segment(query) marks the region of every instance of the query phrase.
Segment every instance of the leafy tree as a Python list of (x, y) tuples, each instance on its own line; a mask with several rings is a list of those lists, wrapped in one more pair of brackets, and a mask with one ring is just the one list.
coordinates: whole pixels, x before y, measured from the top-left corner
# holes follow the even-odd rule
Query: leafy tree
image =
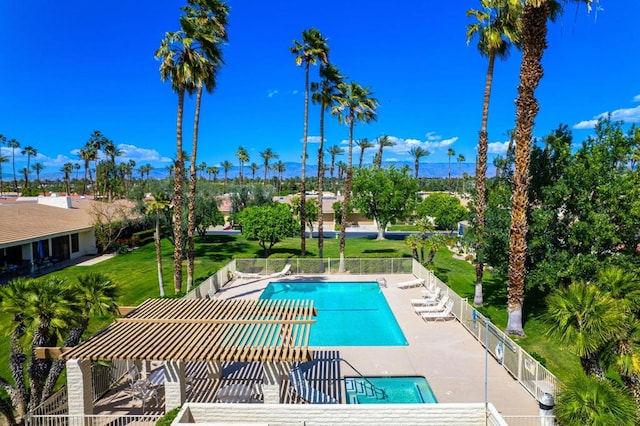
[[(335, 230), (339, 230), (342, 223), (342, 219), (343, 201), (337, 201), (332, 204), (332, 208), (334, 213), (334, 222), (336, 226)], [(352, 200), (347, 206), (347, 216), (353, 213), (353, 206)]]
[[(307, 210), (306, 222), (305, 227), (308, 227), (310, 231), (310, 238), (314, 237), (313, 236), (313, 222), (318, 220), (320, 215), (319, 211), (318, 202), (316, 199), (309, 199), (306, 206)], [(300, 204), (301, 200), (299, 196), (295, 196), (291, 198), (291, 203), (293, 210), (294, 215), (299, 217), (300, 211)]]
[(280, 203), (275, 203), (271, 205), (247, 207), (237, 215), (237, 221), (242, 225), (242, 233), (248, 239), (253, 240), (257, 240), (259, 244), (264, 250), (264, 257), (269, 257), (269, 252), (274, 245), (282, 239), (295, 236), (298, 232), (298, 223), (295, 219), (291, 210), (290, 206)]
[(410, 177), (408, 168), (396, 169), (393, 165), (387, 169), (375, 168), (358, 168), (353, 179), (353, 205), (366, 217), (375, 220), (378, 231), (377, 240), (384, 240), (384, 233), (387, 225), (403, 220), (411, 215), (415, 206), (416, 194), (418, 188), (416, 180)]
[(230, 220), (235, 222), (236, 215), (246, 208), (252, 206), (258, 206), (267, 205), (273, 203), (273, 197), (275, 194), (274, 188), (271, 186), (253, 184), (249, 185), (240, 185), (230, 188), (231, 197)]
[(436, 228), (451, 230), (450, 231), (457, 229), (458, 222), (464, 220), (467, 215), (467, 211), (458, 198), (449, 195), (445, 193), (432, 193), (417, 205), (417, 214), (419, 218), (433, 217)]
[(196, 208), (194, 222), (198, 233), (200, 237), (204, 237), (208, 228), (223, 225), (225, 220), (223, 215), (219, 208), (219, 201), (211, 192), (204, 189), (199, 189), (196, 199)]

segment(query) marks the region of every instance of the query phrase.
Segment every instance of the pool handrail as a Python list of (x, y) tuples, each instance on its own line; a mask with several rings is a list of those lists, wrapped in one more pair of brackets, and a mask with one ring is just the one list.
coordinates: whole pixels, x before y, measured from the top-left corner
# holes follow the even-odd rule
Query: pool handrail
[[(376, 396), (376, 399), (383, 399), (387, 399), (387, 395), (385, 390), (377, 387), (370, 381), (358, 370), (348, 361), (342, 358), (335, 358), (330, 361), (333, 362), (344, 362), (362, 379), (369, 385)], [(382, 396), (379, 398), (377, 396), (378, 392), (380, 392)]]

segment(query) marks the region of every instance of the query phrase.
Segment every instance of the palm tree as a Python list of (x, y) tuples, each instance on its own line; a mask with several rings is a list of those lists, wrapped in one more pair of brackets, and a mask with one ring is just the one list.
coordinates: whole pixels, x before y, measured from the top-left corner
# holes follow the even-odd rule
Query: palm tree
[[(465, 160), (466, 161), (465, 155), (459, 154), (457, 158), (458, 166), (458, 172), (457, 177), (458, 183), (460, 180), (462, 175), (461, 172), (461, 167)], [(456, 186), (456, 190), (459, 191), (458, 184)]]
[(228, 7), (224, 2), (217, 0), (189, 0), (188, 5), (181, 8), (184, 13), (180, 20), (182, 28), (188, 38), (192, 38), (195, 43), (194, 49), (199, 51), (199, 60), (194, 63), (191, 77), (197, 86), (193, 133), (192, 151), (189, 180), (187, 242), (187, 292), (192, 288), (194, 273), (194, 250), (197, 178), (196, 165), (200, 109), (203, 86), (210, 94), (215, 86), (217, 72), (224, 62), (220, 46), (227, 41)]
[(33, 171), (36, 172), (36, 180), (38, 181), (38, 185), (40, 185), (40, 191), (42, 191), (42, 195), (44, 195), (44, 186), (42, 186), (42, 182), (40, 179), (40, 172), (44, 170), (45, 168), (43, 164), (41, 163), (37, 163), (32, 166)]
[(263, 158), (264, 162), (263, 166), (264, 168), (264, 176), (263, 185), (266, 185), (267, 181), (267, 175), (269, 168), (269, 161), (272, 159), (276, 159), (280, 157), (272, 151), (271, 148), (268, 148), (264, 151), (260, 152), (260, 156)]
[(282, 175), (286, 170), (286, 165), (280, 160), (273, 165), (273, 169), (277, 174), (278, 172), (278, 185), (277, 192), (279, 193), (281, 189)]
[(20, 173), (24, 176), (24, 180), (25, 184), (23, 190), (27, 188), (26, 183), (27, 182), (28, 182), (29, 169), (27, 167), (23, 167), (20, 171)]
[(236, 154), (235, 154), (238, 159), (239, 163), (239, 179), (241, 185), (243, 182), (243, 175), (244, 163), (249, 161), (250, 160), (249, 155), (245, 148), (244, 149), (241, 145), (236, 152)]
[(477, 194), (476, 207), (476, 251), (478, 255), (476, 259), (476, 283), (474, 299), (474, 305), (483, 306), (483, 295), (482, 291), (484, 263), (480, 255), (483, 245), (483, 235), (486, 205), (486, 180), (488, 137), (487, 129), (490, 95), (492, 86), (494, 66), (496, 57), (502, 59), (507, 58), (511, 44), (519, 47), (520, 39), (520, 30), (519, 26), (522, 9), (522, 0), (481, 0), (482, 8), (478, 10), (472, 9), (467, 12), (467, 16), (475, 17), (477, 22), (467, 25), (467, 42), (469, 43), (474, 36), (478, 36), (478, 49), (481, 55), (488, 57), (488, 67), (485, 82), (481, 127), (479, 134), (478, 153), (476, 164), (476, 190)]
[(161, 212), (169, 208), (171, 203), (168, 199), (161, 194), (154, 194), (152, 198), (145, 201), (146, 207), (146, 214), (154, 213), (155, 225), (154, 240), (155, 244), (158, 280), (160, 297), (164, 297), (165, 295), (163, 276), (162, 263), (161, 237), (160, 220)]
[[(337, 155), (341, 155), (346, 151), (337, 145), (332, 145), (327, 151), (330, 156), (331, 160), (330, 165), (330, 175), (332, 183), (332, 185), (335, 191), (335, 188), (334, 174), (335, 166), (335, 160)], [(336, 99), (337, 93), (335, 96), (334, 94), (334, 99)], [(332, 110), (332, 115), (333, 113), (333, 108)]]
[(378, 102), (372, 95), (369, 87), (363, 87), (352, 81), (349, 84), (341, 83), (338, 88), (339, 93), (333, 97), (336, 104), (332, 108), (332, 113), (338, 116), (339, 121), (349, 126), (348, 161), (346, 176), (344, 199), (342, 205), (342, 211), (340, 229), (340, 255), (339, 272), (345, 272), (345, 247), (346, 225), (352, 180), (353, 129), (356, 122), (363, 122), (367, 123), (376, 119), (376, 110)]
[(205, 172), (207, 168), (207, 166), (206, 162), (201, 162), (197, 167), (198, 172), (200, 172), (200, 179), (204, 179), (203, 175)]
[(182, 289), (183, 232), (182, 227), (183, 210), (182, 206), (184, 195), (184, 157), (182, 135), (184, 100), (185, 92), (193, 93), (196, 83), (193, 74), (198, 72), (194, 70), (203, 59), (193, 47), (193, 39), (186, 37), (182, 31), (181, 32), (167, 33), (155, 55), (156, 59), (161, 60), (160, 71), (162, 81), (171, 80), (172, 89), (178, 94), (177, 120), (176, 129), (176, 152), (174, 180), (173, 213), (174, 241), (174, 290), (177, 295)]
[(321, 81), (318, 83), (312, 83), (312, 90), (313, 92), (312, 101), (320, 105), (320, 140), (318, 150), (318, 204), (319, 208), (318, 221), (318, 256), (320, 260), (320, 272), (324, 272), (323, 251), (323, 216), (322, 211), (323, 201), (325, 168), (324, 165), (324, 120), (326, 110), (333, 106), (333, 98), (338, 92), (338, 85), (343, 82), (344, 78), (340, 73), (337, 67), (331, 64), (320, 66), (320, 73)]
[(384, 135), (378, 138), (378, 152), (375, 157), (374, 162), (376, 166), (376, 167), (381, 168), (382, 164), (382, 160), (383, 150), (384, 147), (391, 147), (396, 145), (396, 143), (390, 140), (388, 136)]
[(11, 148), (12, 150), (12, 162), (13, 172), (14, 188), (14, 192), (16, 192), (17, 194), (18, 189), (17, 182), (15, 166), (15, 149), (20, 147), (20, 143), (15, 139), (11, 139), (7, 142), (7, 146)]
[(256, 171), (261, 167), (254, 162), (252, 162), (249, 166), (250, 169), (252, 173), (252, 180), (256, 181), (255, 180), (255, 175)]
[(3, 155), (0, 152), (0, 195), (4, 194), (3, 193), (3, 188), (2, 169), (2, 163), (10, 162), (8, 157)]
[(414, 162), (415, 178), (418, 179), (419, 175), (419, 167), (420, 163), (419, 162), (420, 158), (430, 155), (429, 151), (419, 146), (415, 146), (409, 151), (410, 155), (414, 158)]
[(92, 183), (93, 188), (94, 198), (97, 196), (98, 188), (98, 176), (97, 167), (99, 156), (99, 152), (104, 146), (107, 140), (101, 133), (101, 132), (96, 130), (91, 134), (87, 143), (90, 148), (92, 156), (91, 158), (94, 162), (94, 169), (96, 172), (96, 176), (95, 184)]
[(227, 160), (226, 160), (221, 163), (221, 167), (223, 168), (224, 174), (224, 184), (226, 185), (228, 178), (228, 171), (233, 167), (233, 163)]
[(304, 64), (305, 76), (304, 117), (303, 134), (303, 147), (302, 152), (301, 177), (300, 219), (301, 223), (300, 229), (301, 234), (301, 256), (306, 256), (306, 164), (307, 150), (308, 128), (309, 85), (309, 67), (319, 62), (324, 65), (328, 65), (328, 57), (329, 49), (325, 39), (317, 29), (302, 30), (302, 41), (293, 40), (294, 45), (289, 49), (295, 56), (296, 65), (300, 66)]
[[(554, 0), (526, 0), (522, 16), (522, 57), (520, 71), (520, 80), (516, 102), (516, 124), (515, 135), (516, 141), (511, 216), (509, 239), (508, 293), (507, 298), (508, 322), (505, 331), (511, 335), (523, 336), (522, 311), (525, 284), (527, 244), (526, 237), (528, 226), (527, 220), (530, 158), (534, 123), (540, 106), (535, 97), (535, 91), (543, 75), (542, 57), (547, 45), (547, 20), (554, 20), (561, 11), (560, 5)], [(590, 5), (593, 0), (576, 0)]]
[[(73, 167), (75, 174), (75, 179), (77, 185), (78, 177), (78, 173), (82, 168), (82, 166), (78, 163), (73, 163)], [(134, 160), (130, 160), (130, 162), (132, 161)], [(134, 164), (135, 166), (135, 161)]]
[(66, 191), (66, 195), (70, 195), (70, 175), (73, 171), (73, 164), (69, 162), (68, 162), (61, 166), (63, 167), (59, 170), (64, 173), (64, 178)]
[(213, 174), (213, 178), (214, 182), (217, 181), (217, 177), (220, 171), (219, 168), (220, 167), (214, 166), (212, 167), (211, 168), (211, 173)]
[(358, 141), (356, 141), (356, 145), (360, 148), (360, 152), (359, 159), (358, 167), (361, 168), (362, 166), (364, 154), (365, 149), (370, 148), (375, 146), (374, 144), (370, 142), (367, 138), (363, 138)]
[(86, 195), (87, 187), (87, 173), (89, 176), (89, 180), (91, 185), (93, 185), (93, 181), (91, 172), (90, 163), (95, 157), (96, 153), (92, 146), (88, 144), (81, 148), (78, 155), (83, 162), (84, 166), (83, 191), (82, 195)]
[(455, 151), (451, 148), (450, 147), (447, 151), (448, 161), (448, 189), (451, 190), (451, 157), (455, 155)]

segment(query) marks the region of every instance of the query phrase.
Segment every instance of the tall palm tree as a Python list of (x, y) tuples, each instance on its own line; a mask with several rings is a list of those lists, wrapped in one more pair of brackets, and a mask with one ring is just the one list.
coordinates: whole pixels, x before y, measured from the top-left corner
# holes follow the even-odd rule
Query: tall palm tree
[(160, 297), (164, 297), (165, 295), (163, 276), (162, 263), (161, 237), (160, 220), (161, 212), (169, 208), (170, 208), (170, 200), (165, 197), (161, 194), (154, 194), (152, 198), (145, 201), (146, 207), (146, 214), (150, 214), (153, 213), (155, 222), (155, 228), (154, 237), (156, 256), (159, 291)]
[(483, 306), (483, 294), (482, 290), (484, 263), (481, 256), (482, 251), (486, 204), (486, 174), (487, 166), (488, 134), (487, 129), (490, 95), (492, 86), (495, 58), (503, 59), (507, 57), (511, 46), (520, 46), (520, 21), (522, 9), (522, 0), (481, 0), (481, 9), (472, 9), (467, 12), (467, 16), (476, 18), (477, 22), (467, 25), (467, 42), (469, 43), (473, 37), (478, 36), (478, 49), (481, 55), (488, 57), (488, 67), (485, 80), (481, 127), (479, 134), (478, 153), (476, 164), (476, 238), (476, 282), (474, 300), (474, 305)]
[(374, 144), (370, 142), (367, 138), (363, 138), (358, 141), (356, 141), (356, 145), (360, 148), (360, 152), (359, 159), (358, 167), (361, 169), (363, 161), (365, 148), (366, 149), (376, 146)]
[(419, 146), (415, 146), (414, 148), (413, 146), (409, 152), (410, 154), (414, 159), (414, 162), (415, 178), (418, 179), (419, 175), (420, 158), (430, 155), (429, 151)]
[(73, 171), (73, 164), (69, 162), (67, 162), (61, 167), (60, 171), (64, 173), (64, 178), (66, 191), (66, 195), (70, 195), (70, 175)]
[(329, 48), (327, 44), (327, 39), (323, 37), (319, 31), (314, 28), (302, 31), (302, 41), (293, 40), (293, 45), (290, 49), (291, 53), (295, 55), (295, 61), (298, 66), (304, 65), (305, 77), (304, 117), (303, 132), (303, 141), (301, 171), (300, 219), (301, 223), (300, 230), (301, 234), (301, 256), (306, 256), (306, 167), (308, 127), (309, 85), (309, 71), (310, 65), (314, 65), (318, 62), (324, 65), (328, 65), (328, 58)]
[(10, 161), (8, 157), (3, 155), (0, 152), (0, 195), (4, 194), (3, 193), (3, 188), (2, 169), (2, 164)]
[(461, 172), (462, 162), (463, 164), (466, 160), (465, 156), (459, 153), (456, 161), (458, 162), (458, 168), (457, 179), (456, 190), (459, 191), (459, 187), (458, 183), (460, 182), (462, 174)]
[(213, 178), (214, 182), (217, 181), (217, 177), (220, 171), (219, 168), (220, 167), (214, 166), (212, 167), (211, 168), (211, 173), (213, 174)]
[(250, 171), (251, 169), (252, 175), (252, 180), (255, 181), (255, 174), (258, 169), (259, 171), (260, 166), (254, 162), (252, 162), (249, 166)]
[(96, 173), (95, 180), (95, 184), (92, 183), (93, 188), (94, 198), (97, 196), (98, 188), (98, 176), (97, 167), (99, 156), (99, 152), (104, 146), (107, 140), (101, 133), (102, 132), (95, 130), (90, 136), (87, 144), (90, 148), (92, 156), (91, 160), (94, 161), (94, 169)]
[(104, 182), (105, 192), (107, 193), (109, 201), (112, 201), (116, 184), (117, 176), (116, 157), (120, 156), (124, 153), (110, 139), (104, 138), (102, 144), (103, 154), (107, 157), (108, 165), (105, 170), (104, 177)]
[[(77, 183), (78, 179), (78, 174), (82, 167), (79, 163), (73, 163), (73, 167), (75, 174), (75, 180)], [(134, 160), (129, 160), (132, 161)]]
[(376, 167), (381, 168), (382, 164), (382, 160), (383, 150), (384, 147), (391, 147), (396, 145), (396, 143), (390, 140), (388, 136), (387, 135), (383, 135), (378, 138), (378, 152), (375, 157), (374, 162), (376, 166)]
[(15, 166), (15, 149), (20, 147), (20, 143), (15, 139), (11, 139), (7, 142), (7, 146), (11, 148), (12, 150), (12, 162), (13, 172), (14, 188), (14, 192), (16, 192), (17, 194), (18, 189), (17, 182)]
[(200, 110), (203, 87), (210, 93), (215, 88), (217, 72), (224, 63), (220, 46), (227, 41), (228, 7), (224, 2), (217, 0), (188, 0), (188, 5), (182, 8), (183, 14), (180, 20), (181, 26), (187, 37), (192, 38), (195, 43), (194, 49), (199, 51), (199, 60), (193, 68), (192, 77), (197, 87), (194, 120), (192, 150), (189, 179), (187, 241), (187, 292), (192, 288), (194, 276), (194, 245), (196, 221), (196, 194), (197, 178), (196, 163), (198, 139)]
[(282, 175), (286, 170), (286, 165), (280, 160), (273, 165), (273, 169), (277, 174), (278, 172), (278, 185), (277, 192), (279, 193), (281, 189)]
[(184, 237), (182, 227), (183, 212), (182, 205), (184, 197), (184, 181), (185, 177), (182, 127), (183, 123), (184, 97), (186, 92), (190, 94), (194, 92), (196, 85), (196, 81), (194, 77), (195, 70), (202, 61), (202, 57), (193, 47), (194, 40), (186, 36), (182, 31), (171, 33), (167, 33), (155, 55), (156, 59), (161, 60), (160, 73), (162, 81), (171, 80), (172, 89), (178, 94), (177, 122), (176, 127), (176, 158), (174, 162), (175, 170), (174, 177), (173, 216), (174, 238), (174, 290), (176, 295), (182, 291), (182, 266)]
[(204, 179), (203, 173), (204, 174), (207, 168), (207, 166), (206, 162), (201, 162), (197, 167), (198, 172), (200, 172), (200, 179)]
[(243, 170), (244, 168), (244, 164), (250, 160), (249, 155), (246, 149), (241, 146), (240, 146), (236, 152), (235, 156), (238, 158), (239, 166), (239, 178), (240, 184), (242, 184), (244, 179), (244, 175)]
[[(335, 163), (336, 156), (341, 155), (345, 152), (344, 149), (337, 145), (332, 145), (327, 151), (331, 158), (330, 165), (330, 175), (334, 192), (335, 190), (335, 183), (334, 179)], [(336, 94), (333, 99), (335, 99), (340, 94)], [(333, 106), (332, 108), (332, 115), (333, 113)]]
[(221, 164), (224, 174), (224, 182), (225, 186), (228, 180), (228, 172), (232, 167), (233, 169), (233, 163), (227, 160), (226, 160), (221, 163)]
[(324, 177), (325, 173), (324, 162), (324, 124), (325, 112), (333, 106), (333, 101), (334, 97), (338, 92), (338, 85), (342, 83), (345, 77), (341, 75), (337, 67), (331, 64), (320, 66), (320, 73), (321, 81), (318, 83), (312, 83), (312, 90), (313, 92), (312, 101), (320, 105), (320, 140), (318, 150), (318, 204), (319, 208), (318, 221), (318, 256), (320, 260), (320, 272), (324, 272), (323, 251), (323, 216), (322, 212), (324, 187)]
[(41, 189), (41, 190), (44, 196), (44, 188), (40, 179), (40, 173), (45, 167), (43, 164), (38, 162), (39, 163), (35, 163), (32, 167), (32, 169), (36, 174), (36, 180)]
[(84, 168), (83, 187), (83, 191), (82, 195), (86, 195), (87, 189), (87, 175), (88, 173), (90, 185), (93, 185), (93, 180), (91, 172), (90, 162), (94, 159), (95, 155), (96, 155), (94, 149), (88, 143), (85, 147), (81, 148), (78, 155), (83, 162)]
[(450, 147), (447, 151), (448, 161), (448, 189), (451, 190), (451, 157), (455, 155), (455, 150), (454, 150), (451, 148)]
[(332, 113), (338, 116), (340, 122), (346, 124), (349, 128), (348, 157), (348, 163), (346, 177), (344, 199), (342, 205), (342, 211), (340, 229), (340, 255), (339, 272), (345, 272), (345, 248), (346, 222), (352, 182), (353, 129), (357, 121), (367, 123), (376, 119), (376, 110), (378, 102), (372, 95), (369, 87), (363, 87), (352, 81), (349, 83), (341, 83), (338, 88), (339, 93), (333, 97), (336, 104), (332, 108)]
[[(510, 233), (509, 234), (509, 263), (508, 272), (509, 278), (507, 296), (508, 324), (505, 331), (511, 335), (524, 336), (522, 310), (524, 296), (527, 246), (526, 239), (528, 224), (527, 220), (530, 158), (534, 123), (540, 106), (535, 97), (535, 92), (543, 75), (542, 57), (547, 45), (547, 20), (554, 20), (561, 12), (560, 5), (554, 0), (525, 0), (522, 18), (522, 57), (520, 69), (520, 80), (516, 102), (516, 127), (515, 131), (516, 145), (515, 151)], [(575, 0), (589, 5), (594, 0)]]
[(261, 152), (260, 151), (260, 156), (262, 157), (264, 161), (263, 165), (264, 169), (264, 176), (263, 185), (266, 185), (267, 181), (267, 175), (269, 168), (269, 161), (272, 159), (276, 159), (280, 157), (272, 151), (271, 148), (268, 148)]

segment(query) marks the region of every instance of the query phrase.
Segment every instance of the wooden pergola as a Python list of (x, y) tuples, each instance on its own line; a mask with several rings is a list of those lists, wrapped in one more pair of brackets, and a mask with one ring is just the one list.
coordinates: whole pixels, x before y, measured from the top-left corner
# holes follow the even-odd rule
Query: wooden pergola
[(64, 359), (94, 360), (110, 360), (183, 361), (290, 362), (312, 361), (312, 352), (308, 347), (311, 324), (316, 321), (311, 318), (318, 314), (311, 300), (293, 300), (149, 299), (123, 317), (117, 319), (108, 327), (80, 345), (62, 352), (60, 357)]

